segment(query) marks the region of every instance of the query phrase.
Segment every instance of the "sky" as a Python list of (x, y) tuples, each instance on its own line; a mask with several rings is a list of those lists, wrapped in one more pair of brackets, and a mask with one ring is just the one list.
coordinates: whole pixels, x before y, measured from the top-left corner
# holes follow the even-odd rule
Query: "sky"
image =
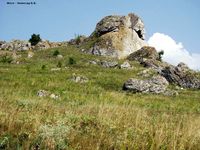
[[(90, 35), (95, 28), (97, 22), (107, 15), (126, 15), (131, 12), (135, 13), (141, 17), (145, 25), (147, 41), (151, 45), (159, 48), (160, 49), (166, 49), (166, 51), (173, 46), (166, 47), (166, 39), (164, 38), (168, 37), (176, 43), (172, 44), (181, 45), (173, 49), (180, 52), (186, 51), (188, 52), (188, 56), (197, 59), (199, 64), (200, 64), (200, 57), (198, 57), (200, 50), (199, 46), (200, 40), (199, 36), (200, 34), (200, 21), (199, 17), (200, 13), (200, 0), (130, 0), (64, 0), (0, 0), (0, 40), (4, 40), (9, 41), (13, 39), (17, 39), (28, 40), (33, 33), (40, 34), (41, 38), (50, 40), (51, 41), (65, 41), (75, 37), (75, 35), (81, 34), (86, 35)], [(36, 2), (36, 5), (14, 4), (7, 4), (7, 2)], [(162, 45), (162, 41), (164, 46), (158, 46), (158, 44)], [(160, 39), (159, 43), (155, 42), (159, 39)], [(200, 66), (195, 67), (200, 69)]]

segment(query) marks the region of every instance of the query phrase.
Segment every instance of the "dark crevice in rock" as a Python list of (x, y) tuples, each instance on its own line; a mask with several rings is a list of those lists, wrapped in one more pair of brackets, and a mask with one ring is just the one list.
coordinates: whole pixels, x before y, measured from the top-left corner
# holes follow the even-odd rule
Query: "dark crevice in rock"
[(140, 39), (144, 40), (144, 38), (141, 30), (136, 31), (135, 29), (135, 31)]

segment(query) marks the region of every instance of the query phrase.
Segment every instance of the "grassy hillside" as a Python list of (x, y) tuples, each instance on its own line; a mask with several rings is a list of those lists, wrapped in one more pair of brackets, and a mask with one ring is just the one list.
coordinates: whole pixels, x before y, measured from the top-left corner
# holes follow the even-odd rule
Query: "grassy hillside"
[[(0, 63), (0, 149), (41, 149), (98, 150), (102, 149), (117, 150), (121, 150), (134, 149), (138, 150), (145, 149), (160, 149), (164, 150), (187, 149), (195, 150), (200, 149), (200, 91), (196, 90), (179, 90), (179, 96), (169, 96), (146, 94), (135, 94), (122, 91), (122, 85), (129, 77), (142, 78), (138, 73), (145, 69), (136, 62), (131, 62), (134, 68), (132, 70), (104, 68), (98, 65), (89, 64), (89, 60), (105, 60), (106, 58), (80, 53), (77, 48), (70, 46), (66, 48), (57, 48), (39, 51), (35, 51), (33, 58), (27, 58), (27, 52), (17, 52), (21, 57), (18, 64)], [(45, 90), (60, 96), (59, 99), (53, 99), (49, 97), (38, 97), (36, 93), (40, 90)], [(76, 83), (70, 79), (74, 74), (87, 77), (90, 81), (86, 83)], [(56, 58), (53, 54), (56, 49), (64, 56), (63, 59)], [(61, 70), (56, 71), (52, 71), (57, 65), (61, 66)], [(69, 58), (75, 60), (76, 64), (69, 64)]]

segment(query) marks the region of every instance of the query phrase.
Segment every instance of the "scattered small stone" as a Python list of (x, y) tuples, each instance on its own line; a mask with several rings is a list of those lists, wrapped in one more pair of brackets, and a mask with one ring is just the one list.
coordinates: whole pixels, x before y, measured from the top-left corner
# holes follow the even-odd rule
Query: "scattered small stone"
[(50, 96), (50, 98), (55, 99), (59, 99), (59, 96), (52, 93)]
[(60, 96), (53, 93), (49, 93), (51, 92), (44, 90), (40, 90), (37, 92), (37, 96), (40, 97), (48, 97), (54, 99), (59, 99)]
[(83, 76), (79, 76), (75, 74), (73, 74), (72, 81), (73, 81), (77, 83), (85, 83), (89, 81), (87, 77)]
[(89, 64), (97, 65), (97, 62), (93, 60), (89, 61)]
[(57, 55), (58, 60), (59, 59), (63, 59), (63, 55), (59, 55), (61, 54)]
[(51, 71), (60, 71), (62, 69), (60, 68), (51, 68)]
[(48, 91), (44, 90), (40, 90), (37, 92), (37, 96), (42, 97), (47, 97), (50, 93)]
[(28, 52), (28, 56), (26, 57), (31, 58), (34, 56), (34, 53), (30, 51)]

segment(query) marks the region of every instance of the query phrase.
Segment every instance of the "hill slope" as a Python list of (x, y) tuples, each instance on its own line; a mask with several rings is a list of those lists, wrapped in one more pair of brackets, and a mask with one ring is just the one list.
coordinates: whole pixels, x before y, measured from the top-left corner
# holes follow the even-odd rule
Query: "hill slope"
[[(179, 89), (179, 96), (167, 96), (151, 94), (135, 94), (122, 91), (122, 85), (129, 78), (134, 77), (139, 79), (143, 78), (139, 73), (145, 69), (136, 62), (130, 62), (134, 69), (105, 68), (100, 65), (88, 63), (91, 61), (111, 60), (110, 59), (82, 53), (74, 46), (67, 46), (69, 47), (56, 48), (34, 52), (33, 58), (27, 58), (28, 52), (17, 52), (17, 56), (21, 55), (17, 60), (18, 64), (0, 63), (0, 138), (0, 149), (101, 149), (200, 149), (200, 129), (199, 127), (200, 119), (199, 115), (200, 111), (200, 90), (195, 90)], [(83, 77), (83, 83), (74, 81), (74, 76)], [(58, 58), (54, 56), (56, 49), (64, 58)], [(42, 90), (43, 94), (38, 96), (38, 92)], [(172, 90), (177, 87), (171, 86)], [(121, 59), (119, 63), (125, 62)], [(62, 68), (58, 70), (57, 66)]]

